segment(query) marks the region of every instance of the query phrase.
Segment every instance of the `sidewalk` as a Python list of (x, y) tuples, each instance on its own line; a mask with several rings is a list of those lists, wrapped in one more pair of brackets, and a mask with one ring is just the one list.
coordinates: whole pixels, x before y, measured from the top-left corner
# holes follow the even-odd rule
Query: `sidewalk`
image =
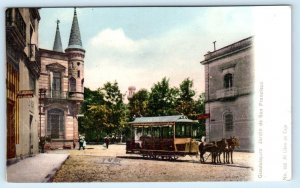
[(10, 183), (33, 183), (48, 182), (50, 179), (61, 166), (64, 162), (69, 156), (69, 154), (52, 154), (44, 153), (42, 154), (37, 154), (36, 156), (25, 158), (27, 159), (22, 160), (15, 164), (13, 164), (7, 167), (7, 181)]

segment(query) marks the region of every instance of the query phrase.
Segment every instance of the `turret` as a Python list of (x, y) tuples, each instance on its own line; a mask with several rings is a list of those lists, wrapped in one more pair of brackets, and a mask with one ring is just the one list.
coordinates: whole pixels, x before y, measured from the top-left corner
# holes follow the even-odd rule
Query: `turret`
[(53, 47), (53, 51), (59, 52), (63, 52), (62, 44), (61, 39), (60, 33), (59, 26), (60, 21), (58, 19), (57, 21), (57, 26), (56, 30), (55, 39)]
[(83, 49), (81, 39), (79, 27), (76, 10), (76, 7), (74, 10), (74, 15), (71, 30), (68, 47), (65, 51), (67, 53), (68, 59), (68, 65), (69, 73), (68, 71), (69, 85), (69, 97), (70, 99), (82, 101), (84, 96), (83, 97), (84, 89), (84, 64), (85, 50)]

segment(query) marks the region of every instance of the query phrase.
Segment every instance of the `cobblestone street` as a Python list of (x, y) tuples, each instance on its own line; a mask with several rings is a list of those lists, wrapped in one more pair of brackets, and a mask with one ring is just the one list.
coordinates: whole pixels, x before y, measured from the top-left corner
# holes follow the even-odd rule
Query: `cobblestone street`
[(144, 159), (138, 156), (132, 155), (127, 155), (125, 152), (125, 145), (110, 145), (108, 150), (102, 145), (88, 145), (86, 150), (54, 150), (49, 153), (69, 153), (70, 157), (63, 165), (53, 178), (53, 182), (177, 182), (200, 181), (246, 181), (251, 180), (253, 172), (252, 163), (254, 157), (254, 153), (234, 152), (234, 164), (223, 165), (201, 164), (199, 161), (199, 157), (191, 156), (182, 157), (175, 161), (168, 161)]

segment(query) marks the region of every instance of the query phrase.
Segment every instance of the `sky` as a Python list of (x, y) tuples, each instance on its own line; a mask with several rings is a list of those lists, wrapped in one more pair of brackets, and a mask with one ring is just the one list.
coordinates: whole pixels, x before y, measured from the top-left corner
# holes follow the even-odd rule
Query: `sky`
[[(108, 81), (112, 82), (116, 80), (118, 83), (121, 91), (124, 95), (130, 86), (135, 86), (139, 90), (144, 88), (150, 90), (154, 83), (161, 81), (163, 77), (169, 78), (171, 86), (179, 87), (179, 85), (184, 79), (189, 78), (194, 82), (194, 89), (198, 95), (204, 92), (204, 66), (199, 63), (204, 59), (204, 55), (209, 51), (213, 51), (213, 41), (217, 41), (216, 44), (217, 49), (238, 41), (253, 35), (253, 8), (249, 7), (117, 7), (87, 7), (85, 8), (77, 8), (77, 12), (83, 46), (86, 51), (85, 64), (85, 87), (92, 89), (96, 89), (103, 86)], [(39, 28), (39, 47), (52, 50), (53, 46), (56, 28), (56, 20), (60, 19), (60, 27), (63, 49), (67, 48), (73, 16), (74, 8), (43, 8), (39, 10), (41, 18)]]

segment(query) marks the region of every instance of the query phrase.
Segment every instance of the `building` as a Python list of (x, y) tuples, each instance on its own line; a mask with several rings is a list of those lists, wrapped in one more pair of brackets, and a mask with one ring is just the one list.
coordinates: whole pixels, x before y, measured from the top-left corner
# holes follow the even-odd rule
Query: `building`
[(132, 98), (135, 93), (136, 89), (136, 87), (134, 86), (129, 86), (128, 89), (128, 94), (127, 98), (128, 100)]
[(40, 125), (39, 130), (42, 138), (46, 138), (46, 148), (71, 148), (78, 139), (78, 114), (84, 98), (84, 64), (85, 50), (83, 49), (76, 10), (74, 8), (74, 15), (70, 35), (68, 47), (63, 51), (59, 27), (59, 20), (57, 23), (56, 33), (53, 48), (53, 50), (40, 49), (41, 65), (41, 72), (39, 80), (39, 84), (41, 101), (41, 108)]
[(254, 129), (253, 120), (253, 102), (252, 98), (253, 94), (254, 79), (253, 64), (253, 47), (252, 37), (247, 38), (204, 55), (205, 59), (200, 63), (205, 66), (205, 110), (209, 117), (206, 121), (206, 138), (210, 141), (218, 140), (232, 136), (237, 136), (240, 140), (240, 150), (253, 151), (253, 133)]
[(5, 13), (6, 17), (6, 81), (7, 113), (7, 161), (8, 163), (24, 157), (30, 156), (38, 152), (38, 122), (39, 118), (38, 103), (38, 80), (40, 73), (40, 66), (38, 44), (38, 32), (40, 16), (37, 8), (8, 8)]

